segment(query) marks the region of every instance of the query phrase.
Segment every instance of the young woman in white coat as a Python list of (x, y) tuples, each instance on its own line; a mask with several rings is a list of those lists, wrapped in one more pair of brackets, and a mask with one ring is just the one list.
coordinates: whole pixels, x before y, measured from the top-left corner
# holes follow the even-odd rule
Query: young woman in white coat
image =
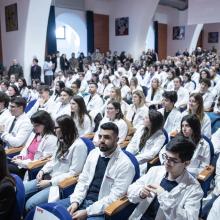
[(162, 98), (163, 90), (160, 86), (160, 82), (158, 78), (153, 78), (155, 79), (152, 79), (151, 83), (151, 87), (148, 92), (147, 95), (146, 100), (146, 104), (148, 107), (153, 106), (156, 108), (154, 109), (158, 109), (158, 106), (161, 106), (163, 97)]
[(77, 95), (73, 96), (70, 102), (71, 108), (71, 116), (73, 119), (75, 123), (78, 130), (79, 136), (84, 136), (82, 135), (87, 134), (93, 131), (92, 120), (90, 116), (87, 111), (85, 103), (83, 97), (79, 96), (80, 95)]
[(99, 125), (99, 127), (95, 134), (93, 141), (93, 142), (97, 144), (98, 142), (98, 133), (99, 135), (101, 125), (107, 122), (112, 122), (118, 126), (119, 132), (118, 138), (119, 136), (118, 144), (122, 143), (125, 139), (127, 135), (128, 131), (128, 126), (124, 119), (123, 120), (124, 116), (121, 110), (121, 106), (119, 102), (111, 101), (107, 104), (107, 110), (106, 115), (101, 121)]
[(18, 175), (23, 179), (25, 174), (28, 163), (34, 160), (44, 159), (45, 158), (52, 155), (57, 149), (57, 137), (55, 136), (54, 129), (54, 123), (51, 117), (48, 112), (41, 110), (32, 115), (31, 120), (34, 129), (33, 131), (26, 142), (24, 147), (20, 153), (16, 156), (12, 158), (12, 163), (9, 164), (9, 171)]
[(32, 180), (33, 181), (24, 182), (25, 192), (26, 199), (28, 199), (26, 203), (26, 209), (27, 211), (39, 204), (47, 202), (50, 190), (50, 186), (58, 186), (59, 182), (70, 176), (76, 176), (80, 174), (83, 168), (85, 161), (87, 157), (87, 148), (84, 142), (79, 138), (77, 129), (73, 120), (71, 117), (72, 116), (64, 115), (56, 119), (55, 127), (55, 131), (58, 138), (58, 150), (54, 154), (51, 160), (47, 163), (44, 166), (38, 173), (36, 179)]
[(201, 125), (201, 133), (209, 138), (211, 138), (211, 121), (209, 117), (204, 111), (203, 103), (203, 99), (201, 95), (198, 93), (192, 93), (189, 99), (188, 110), (187, 110), (182, 113), (182, 117), (188, 114), (196, 114), (200, 121)]
[[(201, 125), (199, 120), (197, 116), (192, 114), (191, 115), (187, 115), (182, 118), (181, 125), (181, 130), (179, 135), (181, 135), (192, 140), (196, 145), (196, 148), (193, 156), (189, 165), (186, 169), (195, 177), (197, 177), (200, 172), (208, 165), (210, 164), (210, 160), (211, 156), (210, 147), (208, 143), (201, 135)], [(162, 162), (163, 164), (163, 160), (161, 156), (164, 151), (164, 149), (162, 149), (160, 153), (161, 164)]]
[(149, 110), (149, 112), (148, 116), (145, 116), (144, 121), (144, 126), (139, 127), (136, 131), (133, 137), (128, 145), (126, 150), (130, 152), (135, 155), (139, 163), (140, 167), (141, 174), (142, 174), (146, 173), (147, 169), (147, 162), (153, 159), (159, 152), (163, 146), (165, 142), (165, 136), (162, 130), (163, 124), (163, 117), (161, 113), (155, 110)]
[(128, 107), (128, 105), (122, 98), (121, 93), (121, 89), (117, 87), (112, 87), (111, 90), (109, 99), (106, 100), (104, 104), (102, 113), (105, 115), (106, 115), (107, 107), (109, 101), (115, 101), (120, 103), (121, 105), (121, 109), (123, 114), (126, 115)]
[(128, 111), (126, 117), (127, 120), (131, 122), (134, 128), (136, 129), (140, 126), (144, 125), (144, 117), (148, 115), (148, 108), (145, 104), (145, 97), (143, 92), (138, 90), (132, 93), (132, 104), (128, 107)]

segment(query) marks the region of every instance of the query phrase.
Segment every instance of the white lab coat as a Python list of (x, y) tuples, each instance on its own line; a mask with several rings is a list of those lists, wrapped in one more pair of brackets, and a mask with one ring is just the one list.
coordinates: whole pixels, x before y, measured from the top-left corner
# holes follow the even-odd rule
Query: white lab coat
[(33, 127), (29, 118), (24, 112), (23, 114), (18, 117), (15, 123), (14, 127), (10, 133), (9, 132), (9, 131), (14, 119), (14, 116), (11, 116), (6, 125), (5, 131), (2, 133), (1, 138), (6, 143), (8, 147), (19, 147), (24, 145), (27, 140), (33, 129)]
[(218, 128), (218, 130), (213, 134), (212, 135), (211, 141), (212, 141), (214, 147), (214, 151), (215, 153), (219, 153), (220, 151), (220, 128)]
[(162, 97), (163, 99), (162, 95), (164, 91), (162, 90), (164, 89), (159, 88), (154, 95), (153, 100), (151, 100), (152, 92), (153, 92), (151, 88), (150, 87), (150, 91), (149, 89), (146, 99), (146, 102), (148, 106), (153, 105), (157, 105), (162, 104)]
[(220, 194), (220, 156), (219, 156), (217, 161), (216, 163), (215, 178), (215, 186), (213, 192), (213, 194), (216, 194), (214, 195), (219, 196)]
[(132, 103), (130, 106), (129, 104), (128, 111), (126, 117), (127, 120), (131, 122), (132, 120), (133, 115), (135, 114), (132, 125), (133, 125), (133, 127), (137, 129), (140, 126), (144, 125), (144, 119), (147, 115), (148, 116), (149, 109), (148, 108), (146, 105), (143, 105), (143, 106), (136, 109), (136, 108)]
[[(158, 197), (158, 201), (160, 205), (157, 215), (155, 219), (156, 220), (198, 220), (198, 218), (200, 207), (200, 201), (203, 196), (203, 192), (198, 181), (190, 174), (185, 170), (181, 176), (176, 179), (178, 185), (169, 192), (167, 191), (162, 192)], [(139, 196), (140, 191), (143, 187), (151, 184), (155, 184), (159, 185), (166, 174), (165, 166), (155, 166), (150, 169), (147, 174), (146, 174), (139, 179), (128, 188), (128, 196), (129, 200), (133, 203), (140, 203), (136, 208), (132, 214), (129, 219), (132, 220), (139, 220), (145, 212), (153, 200), (155, 195), (152, 193), (153, 197), (151, 198), (141, 199)]]
[(206, 110), (210, 108), (211, 108), (212, 105), (214, 101), (214, 97), (212, 93), (211, 91), (210, 93), (209, 89), (205, 94), (203, 94), (202, 98), (203, 96), (203, 102), (204, 110)]
[[(169, 114), (164, 124), (164, 128), (168, 133), (169, 135), (170, 133), (170, 132), (174, 131), (179, 130), (180, 126), (181, 117), (181, 113), (175, 108), (173, 108), (171, 112)], [(164, 114), (165, 109), (163, 108), (159, 109), (158, 111), (162, 113), (163, 116)]]
[(128, 145), (126, 149), (128, 151), (135, 155), (139, 163), (140, 167), (141, 174), (143, 174), (146, 172), (147, 168), (147, 161), (148, 161), (154, 158), (159, 152), (163, 146), (165, 142), (165, 137), (163, 131), (161, 130), (156, 131), (146, 142), (145, 146), (139, 151), (140, 140), (142, 135), (144, 131), (144, 127), (141, 127), (137, 129), (134, 135)]
[(182, 107), (187, 106), (189, 99), (189, 91), (186, 89), (182, 87), (180, 87), (177, 92), (177, 94), (178, 98), (176, 104), (175, 102), (175, 107), (178, 108)]
[(77, 116), (73, 118), (78, 131), (79, 136), (83, 136), (85, 134), (89, 133), (93, 131), (92, 120), (93, 119), (90, 119), (88, 115), (85, 114), (84, 116), (84, 120), (82, 125), (79, 124), (79, 120), (78, 116)]
[(90, 96), (90, 95), (85, 96), (84, 99), (87, 109), (87, 111), (97, 110), (101, 111), (101, 109), (103, 105), (103, 101), (101, 97), (97, 94), (95, 94), (89, 102)]
[(125, 85), (121, 87), (121, 96), (123, 99), (128, 97), (127, 96), (130, 92), (131, 94), (131, 89), (126, 85)]
[(207, 218), (207, 220), (215, 220), (220, 219), (220, 214), (219, 210), (220, 204), (220, 195), (215, 201), (213, 204), (211, 209)]
[[(211, 156), (210, 148), (208, 142), (204, 139), (202, 137), (197, 145), (192, 158), (189, 165), (188, 165), (186, 169), (194, 176), (197, 177), (200, 172), (207, 166), (210, 164), (210, 160)], [(160, 151), (159, 156), (161, 164), (165, 163), (164, 162), (162, 158), (162, 155), (165, 151), (165, 147)]]
[(87, 148), (85, 144), (81, 139), (82, 138), (77, 138), (68, 150), (68, 151), (64, 156), (64, 158), (62, 158), (58, 159), (56, 156), (57, 152), (54, 152), (54, 154), (52, 160), (46, 163), (42, 169), (44, 173), (48, 173), (50, 174), (52, 178), (51, 179), (52, 185), (58, 185), (60, 181), (61, 181), (68, 177), (75, 176), (79, 175), (80, 174), (82, 170), (87, 157), (87, 152), (88, 154)]
[(6, 108), (5, 108), (0, 115), (0, 125), (6, 125), (8, 120), (12, 117), (10, 111)]
[(186, 82), (184, 86), (184, 87), (189, 93), (189, 94), (195, 90), (196, 88), (196, 84), (195, 84), (191, 81), (187, 82)]
[(114, 121), (110, 121), (110, 119), (106, 117), (104, 117), (101, 121), (99, 125), (99, 127), (95, 134), (95, 135), (93, 139), (93, 141), (97, 143), (98, 141), (98, 137), (100, 130), (101, 125), (108, 122), (112, 122), (117, 125), (119, 131), (118, 138), (119, 138), (118, 143), (122, 143), (125, 139), (127, 135), (128, 131), (128, 126), (126, 122), (122, 119), (115, 119)]
[(113, 84), (109, 83), (106, 87), (104, 84), (100, 84), (98, 89), (98, 93), (103, 97), (110, 96), (110, 93), (113, 86)]
[[(110, 159), (107, 166), (103, 179), (100, 189), (98, 197), (98, 201), (86, 208), (88, 216), (89, 215), (103, 214), (104, 210), (107, 206), (113, 202), (126, 194), (128, 187), (131, 183), (134, 177), (135, 173), (135, 167), (125, 153), (118, 147), (110, 156)], [(70, 203), (76, 202), (80, 205), (86, 197), (89, 187), (93, 179), (95, 171), (99, 156), (102, 155), (98, 147), (90, 152), (82, 172), (79, 177), (79, 179), (74, 191), (74, 192), (70, 197)]]
[[(38, 159), (43, 158), (54, 155), (52, 154), (57, 151), (57, 138), (55, 135), (49, 134), (43, 136), (36, 152), (34, 156), (34, 160), (40, 160)], [(29, 137), (24, 147), (20, 153), (19, 155), (24, 156), (26, 156), (28, 153), (28, 148), (32, 142), (35, 137), (36, 133), (32, 132)]]
[(71, 113), (71, 107), (70, 103), (68, 103), (64, 105), (60, 102), (56, 103), (53, 107), (53, 109), (51, 115), (52, 119), (55, 120), (60, 116), (65, 115), (69, 115), (70, 117)]
[(41, 108), (40, 105), (40, 99), (42, 98), (39, 98), (34, 105), (27, 113), (28, 117), (32, 118), (30, 117), (39, 110), (43, 110), (49, 112), (47, 113), (51, 113), (54, 108), (54, 107), (56, 104), (51, 97), (45, 104), (44, 102), (44, 104)]

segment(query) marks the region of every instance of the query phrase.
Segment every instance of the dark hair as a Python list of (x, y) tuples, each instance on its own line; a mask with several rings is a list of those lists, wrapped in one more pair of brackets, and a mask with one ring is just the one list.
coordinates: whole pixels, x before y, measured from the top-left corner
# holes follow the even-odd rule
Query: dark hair
[(81, 81), (79, 79), (75, 79), (77, 80), (75, 81), (71, 84), (75, 84), (77, 87), (79, 89), (81, 85)]
[(18, 97), (20, 96), (16, 97), (13, 97), (10, 102), (16, 104), (16, 106), (20, 107), (21, 105), (23, 108), (23, 112), (25, 110), (26, 106), (26, 100), (22, 97)]
[(118, 112), (115, 117), (115, 119), (123, 119), (124, 116), (121, 109), (121, 104), (120, 103), (113, 100), (110, 100), (107, 105), (112, 104), (117, 111), (118, 109)]
[(38, 63), (38, 59), (36, 58), (34, 58), (33, 61), (36, 61), (34, 62)]
[(8, 88), (10, 87), (14, 89), (15, 93), (13, 96), (14, 97), (15, 96), (19, 96), (20, 94), (19, 90), (17, 86), (12, 84), (12, 86), (11, 84)]
[(165, 91), (162, 95), (164, 98), (168, 99), (173, 103), (175, 104), (177, 100), (177, 92), (175, 91)]
[(162, 129), (163, 125), (163, 115), (159, 112), (155, 110), (151, 109), (149, 111), (149, 119), (151, 123), (151, 128), (145, 127), (144, 126), (144, 130), (140, 140), (139, 149), (141, 151), (145, 145), (147, 140), (156, 132), (161, 129)]
[(119, 133), (119, 131), (118, 126), (112, 122), (108, 122), (103, 124), (100, 126), (101, 129), (106, 130), (112, 130), (117, 137)]
[(191, 80), (191, 75), (188, 73), (186, 73), (183, 75), (187, 77), (187, 82), (190, 82)]
[[(60, 94), (61, 91), (63, 91), (61, 90), (65, 88), (65, 83), (64, 82), (60, 80), (61, 81), (57, 81), (56, 84), (58, 84), (60, 89), (59, 92), (56, 88), (55, 93), (56, 94)], [(55, 86), (56, 86), (56, 85), (55, 84)]]
[(4, 150), (3, 146), (0, 145), (0, 184), (1, 182), (4, 178), (7, 178), (14, 186), (16, 185), (15, 182), (14, 178), (10, 175), (8, 168), (8, 163), (6, 157), (5, 148)]
[(48, 85), (41, 85), (39, 89), (39, 92), (41, 92), (45, 91), (50, 93), (50, 89)]
[(78, 131), (74, 121), (71, 116), (67, 115), (62, 115), (57, 118), (56, 121), (60, 129), (61, 129), (62, 137), (58, 139), (58, 149), (56, 154), (59, 159), (66, 153), (73, 143), (78, 137)]
[(89, 82), (89, 85), (91, 85), (91, 84), (96, 86), (96, 88), (98, 88), (98, 84), (94, 82)]
[(129, 87), (130, 86), (129, 83), (127, 76), (122, 76), (121, 78), (125, 79), (126, 85)]
[(196, 147), (195, 145), (190, 139), (183, 137), (185, 136), (179, 135), (177, 136), (169, 141), (169, 142), (166, 146), (166, 150), (179, 155), (179, 159), (180, 158), (182, 162), (189, 161), (192, 159)]
[(109, 80), (108, 81), (108, 84), (112, 82), (111, 81), (109, 77), (110, 76), (104, 75), (106, 76), (103, 76), (102, 80), (105, 79)]
[(44, 129), (43, 133), (44, 135), (47, 134), (54, 134), (54, 122), (51, 117), (49, 113), (43, 110), (40, 110), (38, 111), (31, 116), (31, 121), (32, 123), (36, 123), (39, 124), (44, 125)]
[(9, 104), (10, 99), (8, 95), (5, 93), (1, 91), (0, 92), (0, 102), (4, 102), (4, 107), (7, 108)]
[(27, 83), (25, 78), (22, 77), (17, 80), (21, 80), (23, 83), (24, 84), (20, 87), (19, 88), (21, 89), (27, 87)]
[(65, 92), (66, 93), (70, 96), (73, 96), (73, 93), (71, 89), (66, 87), (62, 89), (61, 92)]
[(202, 78), (201, 80), (200, 78), (200, 84), (202, 83), (206, 84), (209, 88), (211, 86), (211, 82), (210, 79), (206, 78)]
[[(79, 123), (80, 127), (82, 127), (84, 120), (84, 115), (87, 115), (90, 119), (90, 120), (92, 124), (92, 120), (89, 114), (88, 113), (85, 103), (84, 99), (80, 96), (78, 95), (76, 95), (72, 97), (72, 101), (73, 99), (77, 104), (79, 109), (78, 113), (79, 117)], [(75, 113), (73, 112), (72, 111), (71, 116), (74, 117)]]
[(1, 81), (1, 85), (2, 83), (8, 88), (10, 84), (8, 80), (5, 79)]
[(201, 73), (204, 72), (208, 75), (204, 78), (206, 78), (211, 79), (211, 75), (209, 70), (207, 69), (202, 69), (200, 72), (200, 79), (203, 79), (201, 77)]
[(194, 114), (189, 114), (191, 115), (187, 115), (182, 118), (181, 123), (181, 134), (183, 134), (182, 129), (182, 124), (185, 120), (188, 123), (193, 132), (193, 133), (191, 138), (193, 142), (197, 145), (199, 142), (201, 138), (201, 124), (199, 118)]

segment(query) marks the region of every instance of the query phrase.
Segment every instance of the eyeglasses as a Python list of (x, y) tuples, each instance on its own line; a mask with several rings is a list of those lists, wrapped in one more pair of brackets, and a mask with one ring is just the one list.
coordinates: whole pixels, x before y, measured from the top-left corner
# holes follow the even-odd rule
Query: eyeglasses
[(61, 128), (59, 126), (55, 126), (54, 128), (55, 130)]
[(166, 155), (168, 154), (164, 153), (162, 155), (163, 160), (166, 161), (172, 166), (179, 163), (183, 163), (179, 161), (178, 161), (174, 158), (172, 158)]

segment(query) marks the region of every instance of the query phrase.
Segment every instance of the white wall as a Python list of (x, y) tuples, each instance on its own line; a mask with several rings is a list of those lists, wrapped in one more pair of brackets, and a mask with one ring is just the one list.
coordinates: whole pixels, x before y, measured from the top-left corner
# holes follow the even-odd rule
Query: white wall
[[(168, 29), (167, 34), (168, 32), (167, 41), (167, 55), (169, 55), (173, 56), (179, 49), (182, 51), (186, 49), (190, 50), (190, 51), (194, 49), (197, 43), (200, 31), (201, 31), (201, 25), (189, 25), (187, 24), (188, 14), (188, 10), (183, 11), (179, 11), (176, 9), (170, 7), (158, 5), (154, 16), (154, 20), (160, 22), (158, 23), (163, 23), (168, 24)], [(176, 26), (185, 26), (185, 39), (181, 40), (173, 40), (173, 35), (172, 37), (173, 31), (173, 27)]]
[[(146, 40), (148, 29), (151, 24), (152, 19), (159, 0), (139, 0), (135, 1), (131, 0), (85, 0), (85, 6), (86, 10), (92, 10), (96, 13), (104, 14), (108, 14), (110, 23), (109, 25), (110, 43), (110, 48), (112, 51), (116, 50), (120, 52), (122, 51), (126, 51), (131, 54), (138, 58), (141, 53), (146, 47)], [(119, 18), (122, 17), (129, 17), (129, 35), (125, 36), (115, 36), (115, 18)]]
[(213, 23), (220, 22), (220, 15), (219, 11), (220, 7), (220, 1), (218, 0), (189, 0), (189, 7), (188, 12), (189, 10), (188, 17), (188, 24), (196, 24), (201, 23), (199, 24)]
[[(203, 42), (204, 48), (210, 49), (214, 46), (219, 52), (220, 50), (220, 23), (213, 23), (209, 24), (205, 24), (203, 28)], [(208, 43), (208, 33), (210, 32), (219, 32), (219, 42), (217, 43)]]
[(5, 16), (4, 7), (11, 4), (17, 2), (13, 0), (0, 0), (0, 6), (2, 39), (3, 57), (3, 61), (4, 65), (8, 68), (11, 64), (12, 59), (16, 58), (23, 67), (24, 71), (24, 75), (28, 82), (30, 78), (30, 66), (32, 62), (33, 57), (37, 56), (39, 60), (39, 64), (42, 65), (44, 60), (45, 46), (46, 38), (46, 34), (49, 12), (51, 0), (40, 0), (36, 1), (22, 0), (17, 1), (18, 15), (18, 31), (6, 32), (5, 25)]
[[(21, 65), (24, 65), (24, 45), (25, 39), (24, 34), (26, 31), (27, 16), (29, 4), (29, 1), (25, 0), (16, 1), (14, 0), (1, 0), (0, 3), (1, 28), (2, 40), (3, 60), (4, 65), (8, 68), (11, 65), (12, 59), (16, 58)], [(12, 4), (17, 2), (18, 25), (18, 31), (6, 32), (5, 17), (5, 6)]]
[(66, 53), (69, 58), (72, 52), (78, 53), (79, 52), (84, 52), (84, 54), (87, 54), (87, 37), (86, 18), (85, 11), (73, 10), (69, 9), (59, 8), (56, 7), (55, 13), (56, 15), (56, 26), (58, 27), (61, 25), (66, 25), (75, 30), (75, 31), (78, 35), (80, 39), (80, 43), (79, 47), (75, 47), (74, 44), (74, 37), (76, 37), (77, 36), (72, 33), (71, 35), (68, 39), (64, 40), (57, 40), (57, 48), (61, 53)]

